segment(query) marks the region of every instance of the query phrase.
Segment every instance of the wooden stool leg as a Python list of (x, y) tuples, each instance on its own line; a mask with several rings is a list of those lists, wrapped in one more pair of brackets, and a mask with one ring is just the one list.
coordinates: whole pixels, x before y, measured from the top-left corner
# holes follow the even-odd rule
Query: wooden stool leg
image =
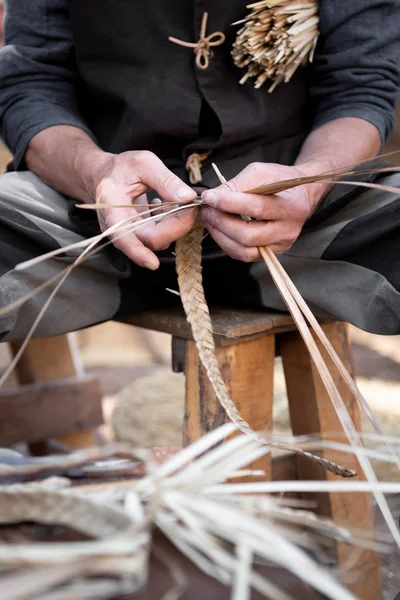
[[(342, 428), (335, 411), (307, 350), (299, 334), (295, 332), (280, 335), (280, 345), (286, 381), (292, 427), (294, 435), (300, 435), (317, 433), (320, 437), (332, 440), (343, 441)], [(342, 544), (337, 544), (337, 555), (339, 565), (343, 570), (343, 581), (356, 596), (365, 600), (379, 600), (381, 596), (379, 558), (375, 552), (368, 550), (358, 550)], [(363, 493), (332, 493), (317, 496), (318, 512), (330, 516), (335, 522), (369, 532), (375, 529), (373, 512), (370, 495)], [(353, 373), (353, 363), (346, 325), (340, 322), (323, 325), (325, 333), (348, 369)], [(360, 418), (358, 406), (343, 382), (325, 351), (321, 352), (326, 361), (356, 427), (360, 430)], [(337, 477), (306, 460), (298, 458), (298, 471), (300, 479), (337, 479)], [(345, 454), (329, 450), (326, 455), (336, 462), (357, 471), (359, 480), (365, 479), (357, 460), (352, 454)], [(322, 350), (319, 341), (317, 346)]]
[[(15, 370), (20, 384), (27, 384), (50, 381), (70, 377), (77, 377), (81, 375), (79, 366), (72, 350), (68, 334), (55, 337), (31, 340), (17, 365)], [(87, 429), (57, 439), (59, 442), (73, 448), (82, 448), (98, 444), (94, 429)], [(41, 454), (46, 450), (42, 442), (32, 444), (32, 452)], [(19, 343), (11, 343), (11, 349), (14, 356), (22, 345)]]
[[(275, 340), (273, 334), (227, 347), (217, 346), (216, 352), (223, 376), (233, 400), (240, 413), (253, 429), (261, 431), (272, 430), (273, 378), (275, 351)], [(186, 348), (185, 370), (186, 378), (186, 402), (184, 428), (184, 444), (186, 445), (229, 420), (224, 410), (220, 405), (209, 382), (205, 371), (199, 360), (196, 347), (194, 341), (188, 341)], [(265, 470), (267, 479), (271, 479), (271, 466), (270, 455), (257, 460), (252, 466), (252, 468)]]

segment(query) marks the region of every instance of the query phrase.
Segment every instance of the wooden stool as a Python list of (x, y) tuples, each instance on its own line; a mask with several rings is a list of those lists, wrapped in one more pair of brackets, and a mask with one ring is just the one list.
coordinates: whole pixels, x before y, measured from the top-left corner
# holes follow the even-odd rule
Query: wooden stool
[[(290, 419), (294, 435), (314, 434), (335, 441), (343, 441), (342, 429), (333, 407), (293, 321), (289, 315), (215, 309), (212, 315), (215, 334), (216, 350), (223, 376), (233, 399), (241, 414), (255, 430), (272, 430), (274, 360), (277, 348), (282, 357), (289, 403)], [(174, 371), (184, 371), (186, 376), (186, 406), (184, 420), (184, 443), (188, 444), (228, 420), (218, 402), (199, 359), (189, 326), (182, 311), (171, 309), (138, 314), (124, 321), (136, 326), (172, 334), (173, 366)], [(379, 561), (377, 554), (369, 550), (356, 550), (343, 544), (336, 544), (338, 564), (343, 570), (345, 583), (361, 600), (379, 600), (381, 596)], [(332, 517), (335, 522), (369, 532), (375, 528), (371, 498), (366, 493), (331, 493), (316, 495), (306, 494), (307, 499), (317, 500), (318, 513)], [(293, 454), (270, 461), (269, 457), (261, 458), (254, 466), (265, 471), (268, 479), (336, 479), (333, 475), (307, 460)], [(350, 372), (354, 371), (350, 344), (346, 324), (338, 321), (323, 324), (323, 329)], [(359, 408), (323, 350), (324, 357), (356, 426), (360, 428)], [(364, 479), (356, 457), (329, 450), (329, 458), (359, 472), (358, 479)]]
[[(96, 441), (93, 428), (102, 423), (102, 396), (98, 380), (84, 375), (79, 366), (69, 335), (56, 336), (58, 337), (31, 340), (16, 367), (15, 372), (18, 385), (0, 390), (0, 446), (8, 446), (21, 442), (28, 443), (33, 454), (44, 454), (48, 452), (48, 441), (55, 438), (60, 442), (71, 448), (81, 448), (95, 445)], [(11, 351), (15, 355), (21, 345), (12, 342)]]

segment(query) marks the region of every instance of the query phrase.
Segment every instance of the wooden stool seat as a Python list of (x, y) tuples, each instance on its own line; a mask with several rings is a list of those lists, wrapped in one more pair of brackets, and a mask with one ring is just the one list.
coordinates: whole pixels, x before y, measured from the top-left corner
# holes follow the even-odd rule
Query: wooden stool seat
[[(239, 340), (243, 342), (266, 333), (267, 332), (273, 334), (296, 329), (293, 319), (290, 315), (276, 312), (237, 310), (221, 308), (214, 308), (211, 315), (213, 324), (215, 344), (225, 346), (235, 343)], [(175, 337), (189, 340), (193, 339), (190, 326), (182, 309), (175, 308), (153, 310), (139, 313), (123, 319), (123, 322), (140, 327), (170, 334)]]
[[(220, 308), (211, 311), (215, 336), (216, 352), (222, 374), (231, 396), (241, 415), (255, 431), (272, 431), (274, 363), (277, 349), (282, 357), (293, 435), (315, 435), (333, 441), (344, 442), (342, 427), (317, 371), (291, 317), (287, 314), (224, 309)], [(175, 371), (185, 371), (186, 389), (183, 441), (188, 444), (228, 420), (216, 397), (203, 367), (200, 363), (189, 325), (182, 310), (176, 308), (142, 312), (123, 321), (139, 327), (172, 334), (172, 366)], [(358, 598), (365, 600), (379, 600), (381, 596), (379, 561), (377, 554), (369, 549), (356, 550), (343, 544), (336, 544), (337, 563), (343, 570), (344, 582)], [(362, 493), (305, 494), (307, 500), (315, 500), (318, 513), (331, 517), (336, 522), (353, 528), (370, 532), (374, 530), (374, 518), (370, 496)], [(255, 462), (252, 467), (264, 470), (267, 479), (334, 480), (335, 476), (302, 457), (291, 455), (275, 459), (271, 465), (270, 455)], [(327, 336), (350, 373), (354, 373), (351, 347), (346, 324), (341, 322), (326, 322), (321, 324)], [(341, 379), (326, 352), (316, 340), (356, 427), (360, 430), (360, 418), (358, 405)], [(359, 480), (365, 478), (354, 455), (330, 451), (327, 455), (331, 460), (357, 471)], [(351, 572), (345, 571), (351, 563)]]

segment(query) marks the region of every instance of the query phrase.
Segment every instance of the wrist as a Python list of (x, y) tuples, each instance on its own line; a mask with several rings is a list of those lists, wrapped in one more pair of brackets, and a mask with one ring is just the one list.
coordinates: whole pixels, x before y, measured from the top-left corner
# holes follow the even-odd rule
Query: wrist
[(97, 147), (88, 149), (81, 147), (75, 156), (75, 170), (82, 182), (82, 185), (85, 191), (85, 202), (93, 204), (96, 200), (96, 191), (100, 183), (110, 169), (114, 161), (115, 155), (104, 151)]
[(62, 125), (57, 125), (45, 129), (34, 135), (30, 141), (25, 155), (25, 159), (28, 169), (37, 174), (48, 184), (61, 192), (87, 203), (95, 202), (97, 184), (107, 171), (114, 155), (105, 152), (98, 147), (93, 139), (85, 132), (74, 126)]
[[(305, 184), (310, 205), (311, 214), (315, 211), (320, 203), (334, 185), (334, 183), (326, 182), (317, 182), (315, 183)], [(307, 177), (321, 174), (322, 173), (331, 171), (333, 167), (328, 160), (324, 161), (309, 161), (302, 163), (296, 164), (295, 167), (302, 177)], [(332, 182), (336, 176), (327, 175), (327, 179)]]

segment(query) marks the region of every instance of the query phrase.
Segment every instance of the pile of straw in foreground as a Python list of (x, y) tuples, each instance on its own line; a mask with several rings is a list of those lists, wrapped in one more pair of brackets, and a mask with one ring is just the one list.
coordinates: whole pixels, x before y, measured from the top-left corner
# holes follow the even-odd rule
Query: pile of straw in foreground
[[(9, 572), (0, 578), (0, 597), (4, 600), (58, 600), (109, 599), (119, 595), (139, 592), (149, 579), (149, 558), (152, 550), (169, 571), (173, 588), (164, 598), (175, 599), (182, 597), (189, 583), (179, 561), (157, 553), (152, 536), (154, 528), (160, 530), (182, 554), (186, 556), (202, 571), (230, 588), (232, 600), (250, 599), (251, 590), (257, 590), (263, 597), (275, 600), (293, 600), (290, 594), (278, 588), (258, 566), (266, 564), (284, 568), (329, 599), (355, 600), (355, 596), (342, 585), (323, 563), (325, 542), (332, 540), (383, 551), (391, 550), (386, 538), (373, 539), (370, 532), (352, 531), (309, 512), (301, 501), (266, 494), (279, 491), (328, 491), (337, 488), (338, 482), (317, 481), (311, 482), (300, 481), (230, 484), (224, 482), (271, 449), (241, 434), (220, 445), (235, 429), (234, 424), (226, 424), (181, 451), (155, 470), (148, 461), (148, 476), (138, 481), (126, 481), (99, 486), (69, 487), (55, 488), (51, 478), (43, 482), (0, 486), (0, 523), (30, 521), (64, 525), (89, 536), (90, 540), (65, 543), (0, 543), (0, 570)], [(343, 491), (363, 491), (400, 492), (400, 484), (369, 483), (361, 481), (345, 481), (340, 484)], [(115, 446), (113, 452), (120, 456), (147, 458), (143, 452)], [(364, 450), (369, 456), (390, 461), (394, 459), (383, 450)], [(82, 464), (85, 453), (80, 452), (62, 459)], [(0, 470), (23, 469), (28, 467), (3, 465)], [(103, 455), (112, 453), (106, 448), (101, 451)], [(52, 458), (58, 465), (60, 456)]]

